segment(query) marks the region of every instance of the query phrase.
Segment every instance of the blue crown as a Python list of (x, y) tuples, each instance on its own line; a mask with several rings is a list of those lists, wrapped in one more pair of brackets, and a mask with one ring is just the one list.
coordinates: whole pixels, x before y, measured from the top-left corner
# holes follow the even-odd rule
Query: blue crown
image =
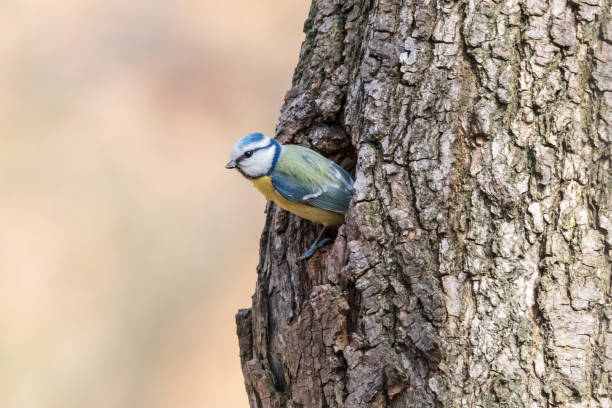
[(239, 145), (241, 146), (245, 146), (254, 143), (258, 142), (264, 139), (265, 137), (262, 133), (256, 132), (257, 133), (252, 133), (245, 136), (239, 141)]

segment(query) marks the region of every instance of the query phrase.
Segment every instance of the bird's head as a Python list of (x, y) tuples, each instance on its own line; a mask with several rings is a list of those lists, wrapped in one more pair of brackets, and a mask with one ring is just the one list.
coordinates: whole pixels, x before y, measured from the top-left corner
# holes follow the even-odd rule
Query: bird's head
[(280, 153), (281, 146), (277, 141), (266, 136), (261, 133), (251, 133), (239, 140), (234, 146), (231, 152), (230, 160), (225, 167), (229, 169), (237, 168), (244, 176), (251, 179), (255, 179), (270, 174), (273, 170)]

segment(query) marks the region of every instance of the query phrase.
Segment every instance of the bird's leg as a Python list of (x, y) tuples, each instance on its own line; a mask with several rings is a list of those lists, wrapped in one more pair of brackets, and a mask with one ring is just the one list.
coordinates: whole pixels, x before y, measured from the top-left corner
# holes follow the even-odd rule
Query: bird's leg
[(326, 238), (322, 240), (321, 239), (325, 232), (326, 232), (327, 226), (323, 226), (325, 227), (323, 228), (314, 242), (307, 251), (302, 254), (298, 259), (299, 260), (304, 260), (308, 258), (314, 254), (318, 248), (320, 248), (332, 242), (332, 240), (328, 238)]

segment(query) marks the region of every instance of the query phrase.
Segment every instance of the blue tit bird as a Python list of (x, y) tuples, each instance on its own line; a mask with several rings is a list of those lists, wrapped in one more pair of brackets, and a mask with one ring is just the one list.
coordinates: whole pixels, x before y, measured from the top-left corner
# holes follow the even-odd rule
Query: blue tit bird
[(259, 133), (251, 133), (239, 140), (231, 150), (230, 160), (225, 167), (229, 169), (238, 169), (243, 176), (250, 180), (257, 189), (269, 200), (273, 201), (282, 208), (300, 217), (316, 223), (323, 224), (324, 228), (310, 247), (299, 259), (307, 259), (319, 248), (331, 241), (329, 239), (321, 240), (328, 226), (337, 226), (343, 223), (349, 204), (354, 192), (354, 180), (343, 168), (314, 151), (298, 145), (282, 145), (276, 140)]

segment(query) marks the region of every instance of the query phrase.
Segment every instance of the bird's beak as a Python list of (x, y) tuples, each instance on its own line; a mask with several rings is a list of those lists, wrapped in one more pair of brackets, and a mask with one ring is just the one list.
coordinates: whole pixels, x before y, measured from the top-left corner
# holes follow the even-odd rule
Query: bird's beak
[(230, 160), (225, 166), (226, 169), (232, 169), (237, 167), (236, 162), (234, 160)]

